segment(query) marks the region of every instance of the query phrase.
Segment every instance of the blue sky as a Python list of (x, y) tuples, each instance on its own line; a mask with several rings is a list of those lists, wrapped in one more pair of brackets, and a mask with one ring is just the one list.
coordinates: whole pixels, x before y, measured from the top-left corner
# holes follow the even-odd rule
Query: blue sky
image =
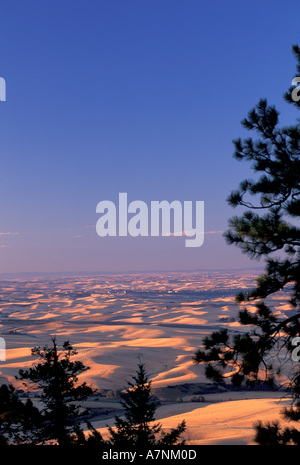
[[(282, 124), (294, 123), (297, 113), (281, 99), (295, 74), (295, 61), (290, 48), (299, 41), (299, 1), (268, 0), (245, 2), (234, 0), (209, 2), (200, 0), (99, 0), (7, 1), (1, 2), (0, 57), (0, 74), (7, 82), (7, 101), (0, 103), (1, 134), (0, 143), (1, 168), (0, 173), (0, 272), (49, 271), (105, 271), (214, 269), (237, 268), (257, 266), (234, 247), (226, 245), (221, 233), (227, 228), (228, 217), (239, 212), (226, 205), (226, 198), (242, 179), (251, 176), (250, 166), (232, 159), (233, 138), (248, 136), (239, 123), (262, 96), (280, 110)], [(129, 201), (142, 200), (149, 204), (153, 200), (201, 200), (205, 202), (205, 240), (202, 247), (187, 249), (181, 237), (113, 237), (99, 238), (96, 233), (96, 206), (102, 199), (117, 202), (119, 192), (127, 192)]]

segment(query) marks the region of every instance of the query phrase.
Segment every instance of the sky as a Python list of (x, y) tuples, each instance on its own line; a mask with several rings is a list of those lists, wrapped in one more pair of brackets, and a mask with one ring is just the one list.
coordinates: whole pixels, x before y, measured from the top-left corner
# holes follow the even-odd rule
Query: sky
[[(227, 205), (226, 198), (242, 179), (253, 176), (250, 165), (233, 159), (233, 139), (249, 136), (239, 123), (263, 96), (279, 110), (281, 124), (294, 123), (297, 116), (295, 109), (283, 100), (283, 93), (289, 88), (296, 71), (291, 45), (300, 43), (300, 6), (297, 0), (209, 1), (197, 0), (54, 0), (50, 2), (36, 0), (2, 0), (1, 5), (0, 56), (0, 75), (6, 81), (6, 101), (0, 102), (1, 135), (0, 140), (0, 273), (86, 271), (162, 271), (249, 268), (259, 266), (235, 247), (227, 245), (222, 234), (228, 227), (228, 219), (239, 212)], [(185, 247), (185, 237), (108, 237), (99, 237), (96, 231), (98, 202), (109, 200), (118, 207), (119, 193), (127, 193), (129, 203), (138, 199), (149, 205), (153, 201), (204, 201), (204, 244), (200, 247)]]

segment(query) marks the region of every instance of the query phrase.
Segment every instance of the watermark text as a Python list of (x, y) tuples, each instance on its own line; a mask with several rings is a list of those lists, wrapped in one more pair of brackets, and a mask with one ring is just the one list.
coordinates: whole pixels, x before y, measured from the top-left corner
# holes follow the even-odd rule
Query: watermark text
[(0, 77), (0, 101), (6, 101), (6, 82), (4, 78), (2, 77)]
[(102, 201), (97, 204), (96, 213), (102, 214), (97, 222), (96, 227), (97, 234), (101, 237), (110, 236), (125, 236), (129, 235), (133, 237), (142, 236), (186, 236), (185, 243), (185, 247), (200, 247), (204, 241), (204, 201), (196, 201), (194, 206), (192, 201), (184, 201), (183, 203), (177, 200), (170, 202), (165, 200), (161, 201), (151, 201), (150, 209), (144, 201), (136, 200), (128, 204), (127, 193), (119, 193), (119, 204), (117, 208), (114, 202), (107, 200)]
[[(296, 86), (293, 90), (291, 96), (293, 101), (298, 102), (300, 100), (300, 77), (295, 77), (292, 81), (292, 85)], [(298, 83), (299, 85), (297, 85)]]
[(0, 361), (6, 361), (6, 344), (4, 338), (0, 337)]

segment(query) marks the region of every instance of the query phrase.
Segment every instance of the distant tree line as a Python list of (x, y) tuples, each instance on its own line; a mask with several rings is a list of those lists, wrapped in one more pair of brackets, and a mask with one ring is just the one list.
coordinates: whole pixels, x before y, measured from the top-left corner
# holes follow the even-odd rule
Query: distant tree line
[(87, 428), (89, 432), (85, 434), (81, 425), (87, 412), (82, 407), (81, 403), (96, 391), (85, 382), (78, 384), (78, 376), (89, 369), (77, 360), (73, 361), (73, 356), (77, 354), (68, 341), (64, 342), (62, 349), (59, 353), (55, 338), (52, 338), (52, 346), (42, 348), (38, 347), (32, 348), (32, 355), (39, 356), (39, 363), (27, 370), (19, 370), (19, 374), (16, 378), (23, 381), (26, 386), (33, 386), (41, 391), (42, 409), (38, 409), (29, 398), (24, 403), (15, 388), (11, 385), (3, 384), (0, 388), (0, 445), (19, 444), (50, 444), (64, 446), (79, 445), (137, 447), (184, 445), (184, 440), (180, 439), (186, 428), (185, 420), (169, 432), (165, 432), (160, 423), (155, 422), (155, 414), (157, 403), (151, 393), (151, 380), (149, 381), (144, 365), (140, 363), (135, 376), (132, 376), (132, 382), (128, 382), (128, 388), (120, 394), (121, 398), (121, 403), (124, 408), (124, 416), (115, 416), (115, 427), (108, 427), (108, 439), (104, 439), (91, 423), (86, 420)]

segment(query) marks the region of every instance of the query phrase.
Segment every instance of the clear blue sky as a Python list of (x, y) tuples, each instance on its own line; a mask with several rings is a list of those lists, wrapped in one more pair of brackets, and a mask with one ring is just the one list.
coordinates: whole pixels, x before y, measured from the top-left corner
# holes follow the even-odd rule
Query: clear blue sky
[[(281, 110), (281, 123), (295, 122), (296, 113), (281, 97), (290, 85), (296, 69), (291, 47), (300, 42), (300, 6), (297, 0), (210, 1), (194, 0), (13, 0), (4, 0), (1, 4), (0, 52), (0, 74), (7, 82), (7, 102), (0, 102), (1, 133), (0, 142), (1, 169), (0, 174), (0, 272), (103, 270), (107, 271), (206, 269), (258, 266), (233, 246), (229, 247), (219, 232), (226, 230), (228, 218), (239, 212), (226, 205), (226, 197), (242, 179), (252, 174), (248, 165), (234, 161), (232, 139), (246, 135), (239, 122), (262, 96)], [(205, 204), (205, 243), (199, 248), (184, 248), (184, 238), (170, 237), (151, 238), (111, 237), (99, 238), (96, 233), (96, 204), (102, 200), (117, 201), (119, 192), (127, 192), (129, 200), (181, 200), (203, 200)]]

